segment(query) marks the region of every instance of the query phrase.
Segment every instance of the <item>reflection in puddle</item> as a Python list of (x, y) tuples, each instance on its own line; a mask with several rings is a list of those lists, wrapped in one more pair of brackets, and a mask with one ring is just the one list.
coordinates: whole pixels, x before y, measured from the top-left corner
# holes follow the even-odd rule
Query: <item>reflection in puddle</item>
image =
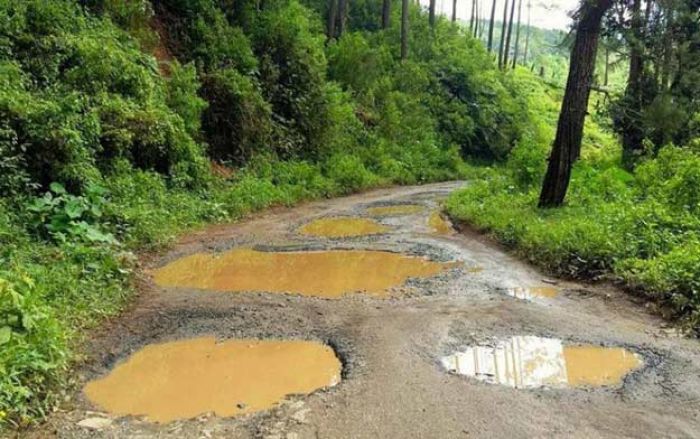
[(442, 358), (441, 362), (447, 370), (493, 384), (500, 384), (518, 388), (530, 388), (543, 386), (562, 387), (602, 386), (619, 384), (625, 375), (643, 364), (640, 356), (623, 348), (610, 348), (589, 345), (579, 346), (568, 346), (563, 344), (561, 340), (531, 336), (516, 336), (499, 342), (494, 346), (477, 346)]
[(221, 254), (211, 254), (199, 253), (179, 259), (157, 270), (154, 276), (157, 284), (164, 287), (185, 287), (226, 292), (248, 292), (295, 293), (307, 296), (337, 298), (346, 294), (360, 291), (380, 297), (389, 297), (389, 287), (402, 285), (408, 278), (432, 276), (455, 266), (455, 264), (434, 262), (421, 257), (408, 256), (389, 252), (352, 250), (294, 252), (262, 252), (245, 248), (240, 248)]
[(369, 219), (363, 218), (321, 218), (306, 224), (299, 229), (299, 232), (306, 235), (320, 236), (333, 238), (350, 237), (368, 235), (388, 232), (389, 228)]
[(212, 337), (208, 337), (147, 346), (134, 354), (126, 361), (116, 366), (109, 375), (87, 384), (84, 390), (88, 399), (102, 409), (118, 415), (146, 416), (149, 420), (164, 423), (179, 419), (186, 419), (210, 412), (222, 417), (254, 412), (270, 408), (289, 394), (308, 394), (318, 389), (335, 385), (340, 381), (341, 364), (330, 347), (322, 344), (304, 341), (280, 341), (230, 340), (219, 343)]
[(544, 286), (542, 287), (522, 287), (510, 288), (506, 289), (506, 293), (510, 296), (520, 299), (526, 300), (530, 300), (536, 298), (555, 298), (558, 294), (558, 289), (551, 287)]
[(389, 216), (408, 215), (418, 213), (424, 211), (424, 206), (411, 204), (401, 204), (403, 205), (380, 206), (367, 208), (367, 212), (371, 215), (380, 216)]
[(453, 230), (451, 224), (446, 220), (445, 220), (438, 210), (431, 213), (431, 214), (428, 220), (428, 224), (435, 233), (440, 234), (450, 234)]

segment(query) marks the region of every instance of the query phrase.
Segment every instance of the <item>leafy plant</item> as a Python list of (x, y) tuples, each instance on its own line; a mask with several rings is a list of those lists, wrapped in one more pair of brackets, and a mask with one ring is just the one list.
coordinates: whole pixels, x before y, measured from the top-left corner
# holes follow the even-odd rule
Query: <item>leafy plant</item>
[(45, 193), (44, 197), (37, 197), (27, 206), (27, 210), (33, 214), (32, 226), (45, 236), (62, 243), (76, 241), (84, 241), (96, 243), (119, 244), (111, 233), (104, 231), (104, 225), (101, 221), (106, 200), (107, 191), (100, 186), (91, 185), (86, 188), (84, 196), (77, 196), (69, 194), (61, 184), (53, 182), (50, 186), (50, 191)]

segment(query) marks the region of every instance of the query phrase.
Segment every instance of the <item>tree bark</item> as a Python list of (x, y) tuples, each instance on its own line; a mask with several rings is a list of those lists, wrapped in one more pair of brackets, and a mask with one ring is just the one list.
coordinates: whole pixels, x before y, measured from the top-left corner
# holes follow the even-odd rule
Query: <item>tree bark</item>
[(512, 32), (514, 18), (515, 6), (516, 0), (511, 0), (511, 4), (510, 19), (508, 25), (508, 30), (506, 39), (506, 43), (504, 53), (504, 60), (502, 68), (507, 70), (509, 63), (508, 61), (509, 57), (510, 47)]
[(519, 0), (518, 5), (517, 26), (513, 60), (512, 64), (513, 70), (516, 67), (519, 54), (520, 34), (521, 26), (522, 4), (522, 0)]
[(402, 0), (401, 30), (401, 60), (406, 60), (408, 55), (408, 51), (409, 13), (409, 0)]
[[(626, 111), (630, 114), (639, 114), (642, 106), (642, 76), (644, 71), (643, 54), (643, 36), (644, 19), (641, 12), (641, 6), (642, 0), (633, 0), (632, 6), (631, 29), (632, 35), (630, 47), (629, 68), (628, 78), (625, 92)], [(626, 118), (623, 122), (624, 126), (622, 130), (623, 160), (629, 168), (631, 167), (635, 157), (641, 153), (642, 148), (643, 133), (636, 118)]]
[(480, 11), (479, 4), (478, 0), (474, 0), (474, 11), (475, 21), (473, 33), (473, 37), (477, 39), (480, 24), (479, 21), (479, 15)]
[(563, 204), (569, 185), (573, 164), (579, 159), (584, 124), (593, 76), (602, 17), (612, 4), (612, 0), (588, 0), (581, 3), (574, 44), (570, 56), (570, 65), (566, 88), (560, 112), (555, 139), (549, 159), (547, 172), (544, 179), (538, 207), (557, 207)]
[(453, 23), (456, 22), (457, 14), (457, 0), (453, 0), (452, 5), (452, 15), (451, 20)]
[(493, 40), (494, 26), (496, 10), (496, 0), (492, 0), (492, 5), (489, 25), (488, 40), (488, 45), (487, 43), (488, 51), (492, 53), (493, 47)]
[(429, 23), (431, 27), (434, 27), (435, 23), (436, 15), (436, 1), (438, 0), (429, 0)]
[(391, 0), (383, 0), (382, 15), (382, 29), (386, 29), (389, 28), (390, 24), (391, 12)]
[(327, 38), (330, 39), (335, 38), (335, 26), (337, 15), (337, 0), (329, 0), (329, 8), (327, 20)]
[(500, 70), (503, 66), (503, 55), (505, 43), (506, 29), (507, 22), (508, 0), (505, 0), (502, 27), (500, 43), (498, 61), (498, 66)]
[(475, 20), (476, 0), (472, 0), (471, 7), (470, 26), (469, 25), (470, 33), (473, 34)]
[(348, 0), (339, 0), (339, 8), (338, 33), (338, 37), (342, 36), (345, 31), (346, 27), (347, 16), (348, 4)]

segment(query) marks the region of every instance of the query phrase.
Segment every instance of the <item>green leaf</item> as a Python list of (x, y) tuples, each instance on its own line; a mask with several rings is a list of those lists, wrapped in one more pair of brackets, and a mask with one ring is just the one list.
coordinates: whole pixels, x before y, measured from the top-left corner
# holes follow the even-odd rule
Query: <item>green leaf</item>
[(61, 184), (57, 182), (52, 182), (49, 187), (52, 192), (59, 195), (63, 195), (67, 193), (65, 187)]
[(7, 343), (11, 340), (12, 334), (12, 330), (9, 326), (5, 326), (0, 328), (0, 345), (6, 344)]

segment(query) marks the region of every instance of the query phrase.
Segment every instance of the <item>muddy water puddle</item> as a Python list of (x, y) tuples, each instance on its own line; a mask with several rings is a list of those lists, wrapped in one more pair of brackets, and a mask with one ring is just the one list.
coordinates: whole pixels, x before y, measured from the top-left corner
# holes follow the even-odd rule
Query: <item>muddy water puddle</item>
[(589, 345), (568, 345), (557, 339), (532, 336), (517, 336), (500, 341), (492, 346), (474, 346), (462, 351), (442, 358), (441, 363), (449, 371), (459, 374), (473, 377), (481, 381), (518, 388), (534, 388), (543, 386), (556, 387), (600, 387), (620, 384), (627, 374), (643, 365), (643, 360), (639, 355), (620, 347), (605, 347)]
[(246, 248), (239, 248), (220, 254), (199, 253), (179, 259), (157, 270), (153, 275), (158, 286), (192, 288), (225, 292), (255, 292), (288, 293), (329, 298), (338, 298), (348, 293), (361, 292), (378, 297), (389, 297), (389, 288), (402, 285), (407, 279), (433, 276), (455, 266), (455, 263), (434, 262), (424, 258), (383, 251), (343, 250), (296, 252), (264, 252)]
[(437, 211), (435, 211), (430, 214), (428, 221), (428, 224), (434, 233), (442, 235), (446, 235), (452, 233), (453, 230), (451, 224)]
[(540, 298), (553, 298), (558, 295), (558, 291), (555, 287), (541, 286), (536, 287), (521, 287), (509, 288), (505, 289), (506, 294), (512, 297), (524, 300), (530, 300)]
[(419, 213), (425, 210), (425, 206), (414, 204), (401, 204), (399, 205), (394, 205), (382, 206), (370, 207), (366, 209), (367, 213), (374, 216), (394, 216), (409, 215)]
[(384, 233), (390, 230), (389, 228), (372, 220), (365, 218), (339, 218), (323, 218), (312, 221), (306, 224), (299, 229), (300, 234), (333, 238), (364, 236)]
[(230, 340), (217, 343), (213, 336), (146, 346), (113, 369), (108, 375), (87, 384), (84, 391), (89, 400), (102, 409), (116, 415), (146, 416), (150, 421), (164, 423), (179, 419), (189, 419), (205, 413), (226, 417), (255, 412), (270, 408), (291, 394), (308, 394), (318, 389), (334, 386), (340, 381), (341, 364), (331, 348), (322, 344), (305, 341)]

